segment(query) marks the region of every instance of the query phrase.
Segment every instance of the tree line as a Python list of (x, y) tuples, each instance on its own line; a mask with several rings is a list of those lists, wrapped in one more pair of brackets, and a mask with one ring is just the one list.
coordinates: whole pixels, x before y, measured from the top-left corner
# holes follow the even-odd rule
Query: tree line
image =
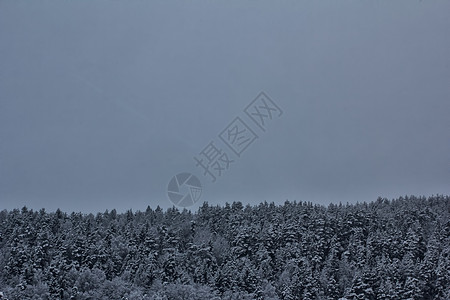
[(282, 205), (264, 202), (254, 206), (246, 206), (237, 201), (220, 206), (212, 206), (205, 202), (196, 212), (174, 208), (163, 211), (160, 207), (148, 208), (144, 211), (118, 213), (114, 210), (91, 214), (38, 211), (26, 208), (0, 211), (0, 290), (6, 299), (209, 299), (267, 299), (271, 300), (314, 299), (450, 299), (450, 197), (439, 195), (426, 198), (410, 196), (391, 200), (379, 198), (371, 203), (315, 205), (309, 202), (286, 202)]

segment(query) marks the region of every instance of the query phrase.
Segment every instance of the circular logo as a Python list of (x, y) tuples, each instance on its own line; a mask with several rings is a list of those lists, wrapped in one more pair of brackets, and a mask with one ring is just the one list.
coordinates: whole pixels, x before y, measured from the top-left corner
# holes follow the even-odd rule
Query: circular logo
[(190, 206), (199, 200), (202, 192), (202, 189), (200, 181), (198, 178), (190, 173), (180, 173), (173, 177), (170, 181), (168, 185), (168, 196), (171, 202), (178, 206), (185, 207)]

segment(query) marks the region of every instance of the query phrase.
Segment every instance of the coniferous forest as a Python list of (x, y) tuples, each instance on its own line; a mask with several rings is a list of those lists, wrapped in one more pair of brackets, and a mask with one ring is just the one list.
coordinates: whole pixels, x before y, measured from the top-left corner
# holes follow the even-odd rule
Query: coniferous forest
[(0, 299), (230, 299), (384, 299), (450, 299), (450, 196), (415, 197), (411, 196), (393, 200), (381, 199), (369, 203), (317, 205), (306, 202), (285, 202), (283, 206), (265, 202), (255, 206), (243, 206), (241, 201), (214, 207), (205, 203), (195, 212), (173, 208), (166, 210), (148, 207), (146, 211), (118, 213), (114, 210), (94, 214), (36, 211), (25, 208), (0, 212)]

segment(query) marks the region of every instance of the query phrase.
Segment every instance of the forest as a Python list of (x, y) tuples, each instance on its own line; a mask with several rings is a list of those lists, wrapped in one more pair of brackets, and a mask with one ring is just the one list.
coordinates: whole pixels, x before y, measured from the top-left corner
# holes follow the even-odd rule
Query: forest
[(265, 202), (252, 206), (245, 206), (239, 201), (213, 206), (205, 202), (194, 212), (173, 207), (164, 211), (159, 207), (119, 213), (115, 209), (96, 214), (68, 213), (58, 210), (51, 212), (26, 208), (0, 211), (0, 299), (136, 299), (167, 300), (190, 299), (227, 300), (266, 299), (270, 300), (323, 299), (450, 299), (450, 196), (438, 195), (429, 197), (406, 196), (390, 200), (382, 198), (367, 203), (318, 205), (310, 202), (286, 202), (281, 205)]

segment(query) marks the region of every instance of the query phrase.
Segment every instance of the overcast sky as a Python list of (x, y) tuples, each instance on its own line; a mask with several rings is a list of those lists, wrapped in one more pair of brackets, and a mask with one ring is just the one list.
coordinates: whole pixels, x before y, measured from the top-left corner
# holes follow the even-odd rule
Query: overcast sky
[[(215, 205), (236, 200), (254, 205), (264, 200), (280, 204), (287, 200), (310, 201), (317, 203), (371, 201), (379, 196), (388, 198), (411, 195), (450, 194), (450, 1), (93, 1), (0, 1), (0, 210), (27, 207), (37, 209), (94, 212), (115, 208), (120, 211), (172, 206), (167, 196), (167, 186), (172, 176), (185, 171), (197, 176), (203, 187), (201, 199), (190, 208), (195, 210), (204, 200)], [(213, 184), (194, 160), (211, 141), (234, 161)], [(258, 137), (238, 158), (218, 136), (238, 116)], [(273, 117), (264, 132), (245, 114), (244, 109), (263, 90), (283, 112)]]

